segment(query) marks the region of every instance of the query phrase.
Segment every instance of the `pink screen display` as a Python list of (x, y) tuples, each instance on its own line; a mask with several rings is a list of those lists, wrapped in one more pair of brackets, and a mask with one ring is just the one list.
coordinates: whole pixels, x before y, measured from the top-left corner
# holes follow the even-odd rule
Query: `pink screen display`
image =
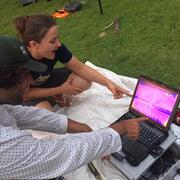
[(132, 108), (143, 114), (148, 117), (155, 121), (161, 125), (165, 127), (167, 126), (168, 122), (169, 119), (173, 110), (175, 104), (178, 97), (178, 93), (164, 88), (152, 83), (152, 82), (142, 79), (140, 81), (136, 90), (136, 93), (133, 100), (132, 104)]

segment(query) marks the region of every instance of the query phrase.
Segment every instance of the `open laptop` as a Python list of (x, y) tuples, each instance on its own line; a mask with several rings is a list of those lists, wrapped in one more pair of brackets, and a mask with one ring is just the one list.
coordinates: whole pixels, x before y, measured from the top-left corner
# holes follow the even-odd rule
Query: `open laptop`
[[(137, 166), (147, 155), (151, 154), (155, 157), (161, 154), (163, 150), (159, 145), (168, 137), (168, 132), (171, 124), (175, 116), (176, 112), (180, 99), (180, 91), (176, 89), (157, 81), (151, 79), (142, 75), (141, 75), (138, 80), (131, 102), (129, 107), (129, 111), (122, 116), (116, 121), (120, 121), (139, 117), (144, 116), (149, 118), (149, 122), (142, 122), (140, 125), (141, 129), (139, 138), (136, 140), (132, 140), (128, 139), (125, 135), (121, 137), (122, 141), (122, 151), (124, 152), (126, 160), (133, 166)], [(120, 154), (116, 153), (112, 154), (115, 158), (119, 159)]]

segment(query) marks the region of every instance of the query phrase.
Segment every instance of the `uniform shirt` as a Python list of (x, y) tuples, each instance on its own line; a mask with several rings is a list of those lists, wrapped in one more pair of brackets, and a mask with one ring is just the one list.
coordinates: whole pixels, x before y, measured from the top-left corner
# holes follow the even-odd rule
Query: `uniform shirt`
[[(47, 80), (50, 76), (53, 70), (55, 65), (57, 62), (58, 61), (64, 64), (64, 63), (68, 63), (71, 59), (72, 58), (72, 54), (63, 43), (61, 46), (61, 47), (58, 48), (55, 53), (55, 56), (54, 60), (49, 59), (45, 58), (38, 60), (39, 63), (40, 62), (46, 65), (47, 66), (47, 70), (45, 72), (41, 73), (42, 72), (37, 72), (31, 71), (31, 74), (33, 78), (33, 85), (37, 86), (42, 84), (47, 81)], [(37, 60), (34, 59), (34, 61), (37, 61)], [(32, 59), (33, 59), (32, 55), (31, 58)]]
[(20, 105), (16, 106), (8, 105), (0, 105), (0, 179), (45, 179), (57, 177), (66, 174), (91, 161), (96, 158), (108, 155), (121, 149), (121, 141), (117, 132), (110, 128), (106, 128), (86, 133), (69, 134), (53, 139), (44, 139), (39, 140), (23, 129), (32, 129), (52, 132), (60, 134), (66, 133), (68, 121), (66, 116), (50, 112), (46, 110), (40, 109), (33, 107), (24, 107)]

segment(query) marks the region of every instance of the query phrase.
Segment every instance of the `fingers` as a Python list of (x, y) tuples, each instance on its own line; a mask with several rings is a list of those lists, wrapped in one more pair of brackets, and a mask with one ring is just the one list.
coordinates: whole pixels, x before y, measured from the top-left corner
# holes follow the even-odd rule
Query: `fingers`
[(100, 159), (105, 160), (109, 160), (107, 161), (111, 160), (111, 156), (109, 155), (105, 156), (104, 156)]
[(111, 91), (113, 93), (114, 99), (122, 98), (123, 96), (123, 95), (122, 91), (118, 88), (112, 88)]
[(126, 96), (132, 97), (132, 93), (131, 95), (130, 92), (123, 89), (119, 87), (115, 88), (117, 89), (113, 89), (111, 90), (113, 94), (115, 99), (122, 98), (124, 93), (126, 95), (128, 95)]
[(72, 78), (71, 80), (71, 78), (67, 80), (66, 81), (63, 85), (64, 85), (64, 92), (63, 93), (67, 95), (72, 95), (73, 94), (74, 95), (79, 94), (84, 90), (82, 88), (74, 86), (75, 85), (71, 85)]
[(135, 121), (139, 123), (142, 122), (150, 120), (146, 117), (140, 117), (138, 118), (127, 119), (128, 123), (130, 121)]
[(128, 95), (126, 96), (132, 97), (133, 95), (129, 93), (131, 92), (128, 91), (123, 91), (123, 94)]
[(119, 89), (119, 91), (122, 91), (120, 92), (128, 96), (132, 97), (133, 96), (130, 92), (126, 90), (121, 88), (122, 87), (118, 87)]
[(124, 94), (131, 97), (133, 96), (129, 91), (122, 88), (116, 84), (112, 82), (110, 82), (107, 87), (108, 87), (108, 89), (112, 92), (115, 99), (123, 97), (123, 93)]
[(66, 102), (67, 106), (70, 106), (72, 104), (72, 100), (70, 98), (66, 98)]
[(58, 99), (58, 102), (61, 107), (65, 107), (67, 105), (66, 100), (66, 99), (62, 97), (59, 101)]
[(126, 134), (128, 137), (129, 138), (133, 140), (137, 139), (139, 137), (140, 129), (139, 123), (144, 122), (142, 121), (146, 121), (149, 119), (146, 117), (142, 117), (138, 118), (132, 119), (125, 121), (126, 129)]
[(137, 135), (133, 136), (127, 137), (132, 140), (137, 140), (139, 136), (140, 135), (135, 134)]
[(148, 118), (146, 117), (142, 117), (135, 119), (140, 123), (141, 122), (148, 121)]
[(72, 94), (75, 95), (82, 93), (83, 89), (82, 89), (78, 87), (73, 87), (73, 91)]
[(131, 130), (129, 130), (127, 134), (128, 138), (132, 140), (134, 140), (138, 139), (140, 132), (140, 131), (139, 127), (134, 127), (134, 130), (129, 131)]
[(57, 94), (59, 95), (52, 96), (53, 100), (58, 103), (60, 103), (58, 104), (62, 107), (69, 106), (71, 105), (71, 97), (69, 96), (65, 96), (61, 94)]
[(120, 94), (115, 93), (113, 94), (114, 98), (114, 99), (118, 99), (123, 97), (123, 93), (118, 93)]
[(74, 86), (71, 86), (74, 88), (72, 89), (78, 92), (82, 92), (82, 88)]

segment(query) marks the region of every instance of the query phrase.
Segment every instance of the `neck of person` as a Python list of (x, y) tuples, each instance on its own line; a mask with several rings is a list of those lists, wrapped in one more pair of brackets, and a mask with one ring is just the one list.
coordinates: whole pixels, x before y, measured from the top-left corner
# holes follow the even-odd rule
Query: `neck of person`
[(17, 88), (17, 90), (13, 89), (1, 89), (0, 87), (0, 95), (1, 93), (0, 99), (0, 103), (1, 105), (5, 104), (14, 105), (19, 105), (22, 103), (23, 97), (22, 99), (22, 95), (18, 90)]
[(32, 57), (33, 59), (38, 60), (43, 58), (44, 57), (40, 56), (36, 50), (28, 46), (26, 47), (29, 53)]

